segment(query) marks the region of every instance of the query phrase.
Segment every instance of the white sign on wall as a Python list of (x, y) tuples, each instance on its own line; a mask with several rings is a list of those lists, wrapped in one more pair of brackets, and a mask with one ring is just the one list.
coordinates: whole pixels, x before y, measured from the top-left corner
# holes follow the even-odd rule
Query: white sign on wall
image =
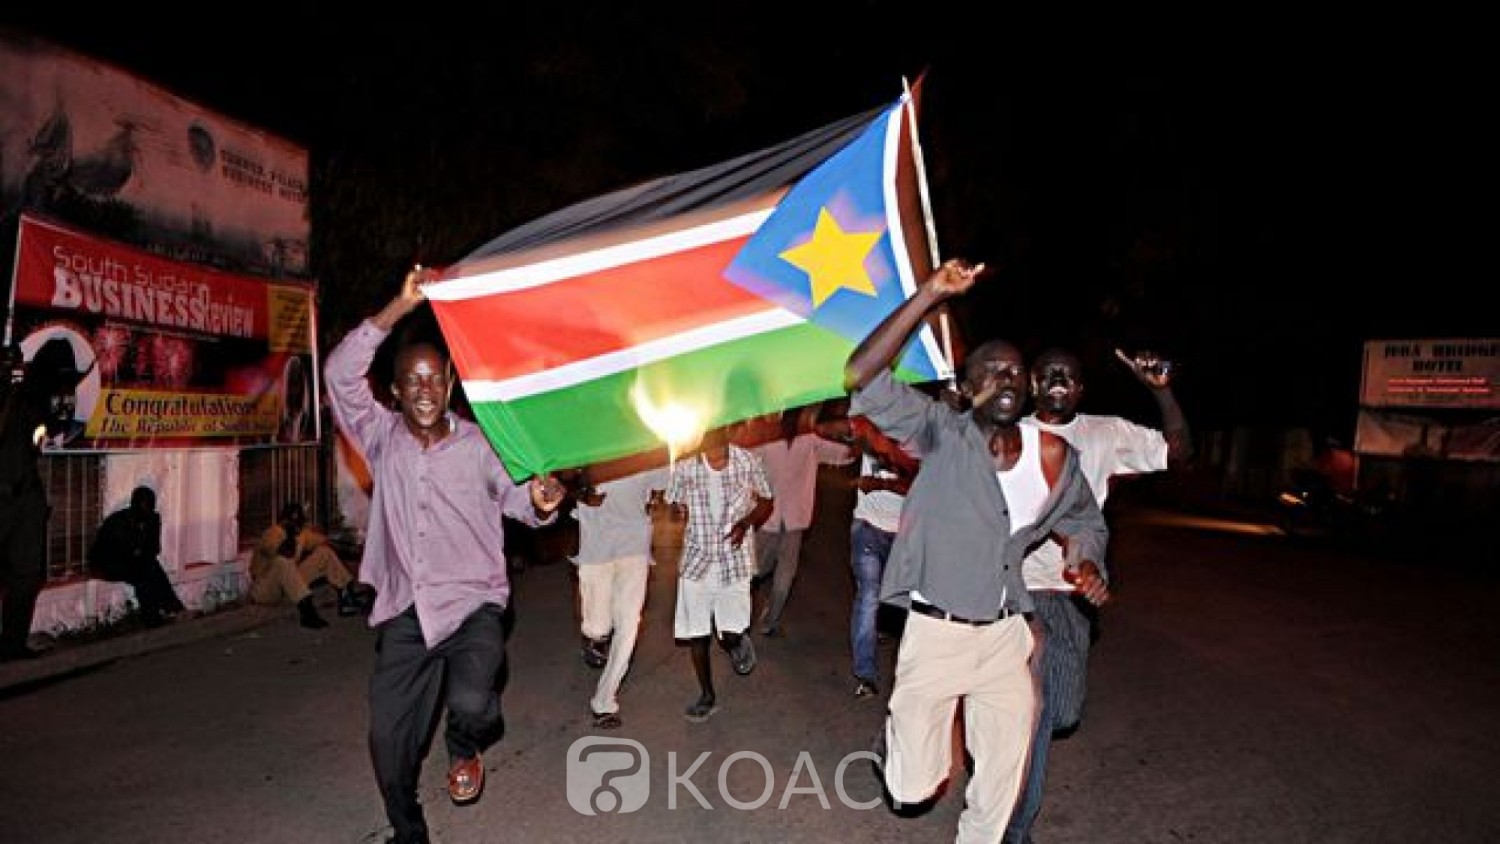
[(1500, 409), (1500, 338), (1459, 338), (1455, 339), (1406, 339), (1369, 341), (1365, 343), (1363, 376), (1360, 403), (1365, 408), (1419, 408)]
[(82, 226), (98, 234), (129, 240), (171, 258), (268, 276), (306, 276), (310, 225), (308, 210), (309, 157), (305, 149), (203, 108), (122, 70), (30, 36), (0, 28), (0, 210), (8, 217), (22, 210)]

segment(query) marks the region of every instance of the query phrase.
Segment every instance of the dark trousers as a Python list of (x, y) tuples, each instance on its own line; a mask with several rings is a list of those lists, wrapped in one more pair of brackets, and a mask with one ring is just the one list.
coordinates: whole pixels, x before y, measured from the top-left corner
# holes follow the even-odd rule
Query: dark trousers
[(164, 613), (175, 613), (183, 611), (184, 607), (158, 560), (151, 559), (132, 565), (125, 571), (111, 571), (106, 574), (107, 580), (125, 582), (132, 586), (143, 617), (148, 621), (159, 620)]
[(0, 656), (23, 649), (29, 636), (37, 600), (45, 581), (45, 556), (46, 528), (49, 508), (44, 496), (40, 492), (0, 499), (0, 589), (3, 593), (3, 602), (0, 606)]
[(450, 760), (474, 757), (498, 738), (502, 719), (496, 681), (506, 659), (502, 607), (488, 603), (467, 617), (455, 633), (428, 651), (414, 607), (379, 626), (375, 664), (370, 683), (370, 751), (375, 774), (397, 842), (426, 842), (428, 831), (418, 796), (419, 778), (424, 757), (436, 726), (440, 705), (446, 705), (445, 742)]

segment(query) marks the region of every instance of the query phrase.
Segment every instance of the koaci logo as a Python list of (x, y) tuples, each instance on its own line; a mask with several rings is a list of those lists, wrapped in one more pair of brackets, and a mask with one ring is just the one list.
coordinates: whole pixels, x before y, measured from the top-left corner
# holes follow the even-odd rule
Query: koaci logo
[(649, 755), (643, 745), (631, 739), (594, 736), (587, 736), (577, 740), (570, 746), (567, 761), (567, 799), (572, 808), (584, 815), (627, 813), (639, 810), (646, 803), (650, 790)]
[[(619, 814), (640, 810), (650, 795), (650, 756), (641, 743), (628, 739), (586, 735), (570, 745), (566, 767), (568, 803), (584, 816)], [(675, 752), (666, 753), (666, 808), (676, 810), (681, 796), (691, 797), (691, 804), (708, 811), (716, 808), (694, 777), (702, 774), (716, 781), (718, 798), (725, 805), (743, 811), (756, 810), (771, 803), (779, 784), (771, 761), (757, 752), (740, 750), (724, 756), (715, 773), (710, 761), (715, 752), (703, 750), (685, 768)], [(796, 760), (774, 807), (786, 811), (794, 797), (814, 798), (825, 811), (832, 806), (811, 753), (802, 750)], [(840, 803), (855, 810), (869, 810), (882, 804), (875, 779), (867, 776), (855, 780), (868, 779), (873, 796), (861, 802), (850, 795), (845, 783), (852, 765), (859, 760), (880, 761), (871, 751), (855, 751), (844, 756), (835, 767), (831, 781)]]

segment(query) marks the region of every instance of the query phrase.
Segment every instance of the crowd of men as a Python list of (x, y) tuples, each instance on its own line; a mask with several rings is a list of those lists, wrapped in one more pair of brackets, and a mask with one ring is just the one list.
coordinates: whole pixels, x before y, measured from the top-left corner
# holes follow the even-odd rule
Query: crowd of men
[[(623, 724), (620, 696), (638, 637), (651, 557), (651, 520), (664, 509), (684, 524), (683, 552), (676, 564), (673, 637), (686, 647), (698, 689), (682, 716), (701, 724), (720, 708), (711, 665), (716, 645), (740, 676), (756, 669), (755, 637), (786, 636), (803, 535), (815, 519), (814, 487), (819, 465), (858, 466), (851, 538), (850, 672), (855, 697), (887, 701), (873, 744), (880, 776), (893, 809), (937, 800), (952, 769), (950, 731), (961, 705), (970, 770), (956, 840), (1026, 844), (1042, 807), (1048, 744), (1081, 723), (1090, 632), (1110, 594), (1104, 504), (1113, 478), (1177, 466), (1191, 454), (1188, 426), (1170, 388), (1170, 366), (1149, 352), (1119, 358), (1158, 401), (1164, 430), (1078, 411), (1084, 383), (1077, 355), (1051, 348), (1027, 365), (1018, 346), (1004, 340), (985, 341), (966, 356), (956, 388), (937, 394), (897, 380), (891, 366), (931, 310), (972, 288), (984, 266), (949, 260), (855, 347), (846, 365), (847, 402), (804, 408), (706, 431), (698, 448), (665, 473), (658, 467), (513, 480), (478, 425), (449, 406), (457, 380), (440, 336), (392, 335), (423, 302), (432, 271), (412, 269), (391, 302), (344, 337), (327, 357), (325, 379), (334, 420), (366, 457), (374, 482), (369, 523), (357, 576), (310, 530), (300, 505), (290, 501), (255, 550), (255, 600), (296, 604), (303, 627), (325, 627), (310, 598), (310, 583), (324, 579), (336, 590), (340, 614), (367, 614), (378, 638), (369, 690), (371, 761), (396, 843), (431, 840), (417, 788), (429, 738), (442, 723), (451, 801), (461, 806), (479, 800), (484, 785), (483, 753), (499, 739), (501, 718), (495, 681), (504, 668), (510, 584), (502, 519), (533, 528), (553, 524), (569, 496), (577, 522), (581, 656), (602, 675), (588, 705), (593, 730), (614, 730)], [(183, 610), (159, 564), (154, 491), (142, 486), (100, 532), (95, 565), (134, 586), (155, 625)], [(33, 445), (9, 434), (45, 419), (45, 405), (22, 406), (11, 389), (5, 407), (7, 447), (6, 506), (23, 506), (36, 491)], [(9, 576), (29, 562), (19, 532), (6, 528), (5, 658), (29, 655), (13, 631), (30, 613), (14, 601), (35, 599), (29, 578)], [(888, 675), (876, 652), (878, 608), (902, 612), (901, 645)], [(397, 344), (387, 393), (377, 393), (370, 376), (377, 352), (390, 338)]]

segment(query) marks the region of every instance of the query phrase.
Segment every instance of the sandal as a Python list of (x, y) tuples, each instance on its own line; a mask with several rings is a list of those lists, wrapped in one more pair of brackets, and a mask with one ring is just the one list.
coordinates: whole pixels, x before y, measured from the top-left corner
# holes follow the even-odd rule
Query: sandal
[(607, 664), (610, 646), (609, 636), (598, 639), (590, 639), (585, 636), (581, 649), (581, 656), (586, 665), (592, 668), (598, 669), (602, 668)]
[(696, 723), (701, 723), (706, 721), (717, 709), (716, 703), (709, 701), (705, 701), (701, 699), (686, 708), (684, 716), (689, 722)]
[(731, 653), (731, 663), (735, 672), (742, 676), (750, 674), (756, 666), (757, 660), (754, 648), (747, 630), (741, 637), (737, 647)]
[(622, 720), (617, 713), (602, 713), (596, 712), (592, 714), (592, 725), (594, 729), (601, 730), (611, 730), (619, 728), (622, 724)]

